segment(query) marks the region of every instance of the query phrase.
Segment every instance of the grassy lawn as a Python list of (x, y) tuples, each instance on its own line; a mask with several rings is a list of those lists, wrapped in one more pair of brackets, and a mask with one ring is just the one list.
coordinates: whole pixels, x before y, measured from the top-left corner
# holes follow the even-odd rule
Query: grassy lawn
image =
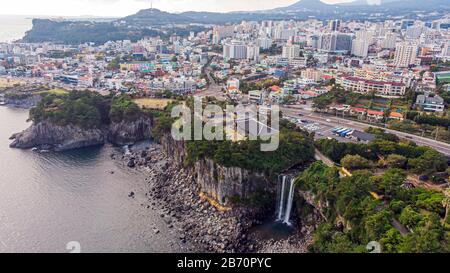
[(67, 90), (55, 88), (56, 89), (50, 89), (52, 90), (38, 92), (38, 94), (43, 94), (45, 93), (59, 95), (63, 95), (68, 94), (68, 91)]
[[(389, 106), (390, 101), (389, 99), (381, 98), (375, 98), (372, 102), (368, 99), (360, 99), (356, 105), (354, 106), (356, 107), (367, 108), (371, 105), (373, 110), (377, 110), (382, 111), (390, 107)], [(394, 99), (392, 104), (391, 111), (396, 111), (403, 112), (407, 111), (408, 107), (407, 103), (403, 101), (398, 99)]]
[(9, 80), (5, 78), (0, 78), (0, 88), (5, 88), (12, 87), (17, 84), (22, 84), (22, 82), (17, 80)]
[(135, 99), (134, 102), (142, 108), (149, 109), (162, 110), (170, 103), (174, 101), (170, 99), (163, 99), (145, 98), (141, 98), (139, 99)]

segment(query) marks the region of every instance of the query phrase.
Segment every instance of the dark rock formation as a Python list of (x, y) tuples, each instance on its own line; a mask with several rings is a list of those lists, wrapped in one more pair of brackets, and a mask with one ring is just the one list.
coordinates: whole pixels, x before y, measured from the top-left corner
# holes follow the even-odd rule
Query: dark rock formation
[(10, 139), (14, 140), (10, 145), (11, 148), (16, 148), (27, 149), (35, 147), (42, 147), (49, 148), (55, 151), (61, 151), (105, 144), (104, 132), (99, 129), (90, 129), (86, 130), (71, 125), (65, 126), (58, 126), (48, 122), (42, 122), (33, 125), (24, 131), (13, 135)]
[(59, 126), (47, 121), (34, 124), (24, 131), (13, 135), (10, 139), (14, 141), (10, 145), (11, 148), (29, 149), (35, 147), (43, 148), (53, 150), (58, 152), (68, 150), (98, 145), (102, 145), (109, 141), (111, 143), (115, 145), (130, 145), (142, 140), (151, 139), (152, 119), (142, 117), (134, 122), (129, 122), (113, 123), (108, 127), (100, 129), (84, 129), (71, 125), (63, 126)]
[(130, 158), (128, 162), (127, 161), (127, 166), (130, 168), (134, 168), (136, 165), (135, 158)]
[(213, 198), (223, 205), (228, 205), (230, 202), (230, 198), (238, 198), (244, 200), (251, 198), (255, 193), (265, 189), (268, 189), (270, 185), (263, 174), (253, 173), (242, 168), (232, 167), (227, 168), (214, 163), (214, 161), (210, 159), (205, 159), (198, 161), (195, 165), (195, 169), (197, 176), (197, 182), (204, 193)]
[(10, 106), (18, 108), (29, 109), (37, 105), (40, 100), (41, 100), (41, 96), (39, 95), (32, 95), (22, 98), (5, 98), (5, 103)]
[(123, 121), (119, 123), (112, 123), (109, 127), (108, 137), (108, 141), (113, 144), (122, 146), (125, 145), (130, 145), (135, 143), (141, 140), (149, 139), (153, 136), (151, 135), (152, 125), (153, 121), (149, 118), (142, 117), (135, 121), (131, 122)]
[[(271, 191), (272, 186), (269, 180), (262, 174), (254, 173), (242, 168), (234, 167), (228, 167), (220, 166), (210, 159), (205, 158), (198, 161), (195, 165), (190, 167), (189, 170), (196, 178), (196, 182), (201, 192), (212, 198), (221, 205), (227, 206), (232, 205), (232, 199), (246, 200), (250, 198), (259, 191)], [(185, 168), (185, 161), (187, 154), (184, 141), (176, 141), (169, 135), (165, 135), (160, 141), (164, 152), (173, 162), (181, 168)]]

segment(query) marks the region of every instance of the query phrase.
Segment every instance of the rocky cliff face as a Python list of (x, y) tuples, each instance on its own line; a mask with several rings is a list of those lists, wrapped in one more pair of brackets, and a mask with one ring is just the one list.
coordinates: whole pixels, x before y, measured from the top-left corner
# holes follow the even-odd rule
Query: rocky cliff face
[[(223, 206), (231, 206), (234, 200), (238, 200), (242, 201), (250, 198), (260, 191), (265, 190), (270, 190), (271, 185), (269, 180), (262, 174), (254, 173), (242, 168), (234, 167), (226, 167), (218, 165), (211, 159), (206, 158), (196, 162), (194, 166), (190, 167), (190, 171), (195, 177), (200, 191), (216, 201)], [(186, 151), (184, 141), (176, 141), (169, 135), (165, 135), (161, 140), (164, 153), (169, 157), (181, 168), (185, 167)]]
[(10, 145), (11, 148), (29, 149), (35, 147), (57, 151), (62, 151), (98, 145), (102, 145), (109, 141), (111, 143), (117, 145), (126, 145), (133, 144), (138, 141), (149, 139), (151, 138), (152, 119), (142, 117), (134, 122), (129, 122), (113, 123), (108, 127), (101, 129), (82, 129), (73, 125), (59, 126), (47, 121), (34, 124), (24, 131), (13, 135), (10, 139), (14, 141)]
[(24, 98), (5, 98), (5, 103), (9, 105), (10, 106), (18, 108), (29, 109), (37, 105), (39, 101), (40, 101), (42, 97), (39, 95), (34, 95)]
[(248, 200), (256, 193), (268, 188), (269, 184), (264, 175), (250, 172), (250, 171), (240, 168), (232, 167), (224, 167), (217, 164), (211, 159), (204, 159), (199, 161), (195, 165), (195, 170), (197, 177), (197, 182), (204, 193), (213, 198), (223, 205), (228, 205), (231, 203), (231, 199), (236, 198), (242, 200)]
[(112, 123), (109, 127), (108, 135), (107, 138), (110, 143), (117, 145), (130, 145), (142, 140), (149, 139), (152, 137), (151, 133), (153, 121), (149, 118), (142, 117), (137, 120), (133, 122), (129, 122), (123, 121), (119, 123)]
[(79, 148), (104, 144), (105, 140), (104, 133), (101, 129), (95, 129), (85, 130), (71, 125), (65, 126), (58, 126), (46, 121), (36, 124), (34, 124), (23, 132), (15, 134), (11, 137), (13, 141), (10, 146), (12, 148), (16, 148), (27, 149), (35, 147), (39, 147), (43, 149), (51, 149), (55, 151), (61, 151)]
[(314, 208), (315, 213), (319, 215), (321, 219), (327, 221), (327, 218), (324, 213), (325, 209), (326, 209), (330, 206), (328, 202), (321, 202), (320, 200), (316, 200), (316, 196), (311, 192), (298, 190), (297, 192), (300, 197), (308, 204), (312, 207)]
[(172, 138), (170, 134), (165, 134), (160, 141), (163, 148), (163, 152), (174, 161), (174, 163), (180, 167), (183, 167), (185, 164), (185, 160), (187, 156), (185, 145), (186, 144), (182, 141), (176, 141)]

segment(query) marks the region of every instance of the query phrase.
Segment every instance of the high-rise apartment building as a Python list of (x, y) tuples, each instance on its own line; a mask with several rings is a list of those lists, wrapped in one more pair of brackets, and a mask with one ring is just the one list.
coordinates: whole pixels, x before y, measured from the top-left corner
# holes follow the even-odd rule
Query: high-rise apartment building
[(332, 20), (330, 21), (329, 22), (329, 29), (332, 31), (339, 31), (339, 30), (341, 26), (341, 21), (339, 20)]
[(368, 31), (358, 31), (356, 34), (356, 39), (353, 41), (352, 46), (352, 54), (359, 57), (366, 58), (368, 55), (369, 47), (372, 43), (373, 36), (372, 32)]
[(298, 45), (292, 44), (288, 44), (284, 46), (283, 45), (282, 56), (282, 57), (288, 59), (292, 59), (300, 56), (300, 46)]
[(222, 39), (226, 38), (233, 37), (235, 28), (232, 24), (231, 26), (217, 26), (213, 28), (213, 43), (215, 44), (219, 44)]
[(347, 34), (335, 33), (329, 33), (327, 34), (323, 34), (319, 39), (319, 41), (318, 48), (323, 51), (332, 52), (344, 52), (346, 53), (352, 50), (352, 36)]
[(415, 43), (401, 42), (403, 43), (398, 43), (395, 50), (395, 55), (394, 62), (395, 66), (403, 68), (409, 67), (410, 65), (414, 64), (417, 56), (418, 47)]
[(392, 32), (388, 32), (385, 37), (382, 41), (381, 43), (381, 47), (385, 49), (395, 49), (396, 45), (396, 42), (397, 38), (396, 34)]

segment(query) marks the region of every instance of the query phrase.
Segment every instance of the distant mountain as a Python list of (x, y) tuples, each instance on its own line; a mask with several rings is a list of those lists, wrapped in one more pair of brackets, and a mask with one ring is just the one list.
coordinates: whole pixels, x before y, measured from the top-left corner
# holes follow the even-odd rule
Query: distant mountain
[(448, 10), (450, 9), (450, 0), (386, 0), (381, 3), (380, 7), (392, 9), (400, 8), (398, 9), (420, 10), (435, 10), (437, 11), (442, 8)]
[(289, 9), (294, 11), (297, 10), (308, 10), (323, 11), (331, 9), (335, 9), (335, 5), (330, 5), (323, 2), (319, 0), (302, 0), (289, 6), (284, 9)]
[(373, 10), (386, 9), (393, 9), (400, 8), (403, 10), (432, 10), (438, 8), (445, 7), (443, 8), (449, 9), (450, 5), (450, 0), (380, 0), (379, 4), (375, 4), (377, 1), (358, 0), (354, 0), (356, 1), (345, 3), (337, 4), (337, 6), (341, 7), (355, 7), (359, 8), (363, 7), (367, 8), (367, 7)]
[(277, 8), (272, 10), (267, 11), (265, 11), (270, 13), (272, 12), (295, 13), (312, 13), (314, 14), (329, 13), (335, 10), (337, 6), (333, 5), (327, 4), (319, 0), (302, 0), (300, 1), (295, 3), (291, 5), (284, 7)]
[(111, 40), (138, 40), (145, 36), (155, 36), (160, 34), (158, 31), (146, 29), (131, 29), (126, 26), (117, 26), (110, 22), (67, 21), (58, 21), (47, 19), (33, 19), (33, 28), (25, 34), (25, 37), (20, 41), (34, 43), (43, 42), (48, 42), (68, 44), (78, 44), (90, 42), (101, 44)]
[[(119, 40), (123, 39), (136, 40), (145, 36), (166, 35), (170, 32), (182, 35), (189, 31), (172, 25), (187, 25), (192, 23), (215, 24), (234, 23), (242, 21), (281, 20), (304, 20), (310, 18), (315, 18), (319, 20), (339, 19), (346, 20), (382, 20), (402, 17), (414, 19), (433, 20), (442, 17), (450, 12), (449, 0), (382, 0), (379, 5), (369, 5), (366, 0), (356, 0), (350, 3), (330, 5), (318, 0), (302, 0), (291, 5), (270, 10), (247, 12), (218, 13), (210, 12), (186, 12), (177, 14), (165, 12), (157, 9), (145, 9), (126, 17), (109, 22), (80, 21), (76, 20), (68, 21), (60, 21), (39, 19), (33, 21), (33, 28), (25, 36), (22, 41), (27, 42), (43, 42), (47, 41), (61, 43), (70, 43), (74, 44), (88, 42), (102, 43), (109, 40)], [(427, 17), (419, 16), (418, 11), (430, 12)], [(148, 29), (152, 26), (156, 29)]]
[(181, 24), (192, 23), (192, 18), (187, 17), (181, 14), (175, 14), (166, 12), (156, 9), (144, 9), (133, 15), (128, 16), (118, 20), (119, 21), (123, 21), (130, 25), (134, 25), (141, 26), (145, 25), (150, 26), (154, 26), (170, 24)]
[(354, 0), (356, 1), (342, 3), (336, 4), (339, 6), (363, 6), (368, 5), (367, 0)]

